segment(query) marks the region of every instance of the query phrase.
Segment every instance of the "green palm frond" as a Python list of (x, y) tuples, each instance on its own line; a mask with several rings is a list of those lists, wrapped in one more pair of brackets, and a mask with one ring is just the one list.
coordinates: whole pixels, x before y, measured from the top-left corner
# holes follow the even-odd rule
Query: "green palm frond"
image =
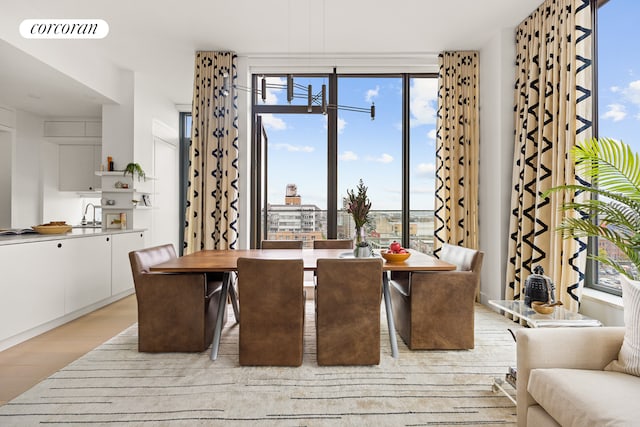
[(616, 270), (619, 273), (623, 275), (628, 276), (628, 274), (622, 265), (617, 262), (614, 260), (607, 257), (601, 256), (589, 256), (588, 258), (609, 266)]
[(601, 237), (617, 245), (628, 245), (630, 242), (628, 235), (620, 232), (617, 229), (610, 226), (601, 226), (585, 220), (581, 218), (565, 218), (561, 224), (557, 228), (557, 230), (562, 232), (563, 236), (568, 238), (573, 237)]
[[(579, 185), (564, 185), (552, 188), (544, 192), (540, 197), (547, 198), (550, 194), (560, 192), (567, 192), (571, 194), (575, 194), (579, 192), (584, 192), (592, 195), (605, 197), (606, 198), (617, 201), (628, 206), (636, 211), (640, 212), (640, 201), (627, 195), (628, 194), (612, 192), (602, 188)], [(594, 201), (598, 199), (590, 199)]]
[(613, 201), (608, 203), (600, 200), (591, 199), (584, 202), (579, 202), (565, 203), (562, 207), (563, 210), (574, 210), (580, 212), (582, 218), (588, 218), (592, 221), (598, 221), (605, 224), (613, 224), (625, 230), (630, 234), (633, 234), (633, 230), (640, 230), (640, 216), (637, 211), (625, 205)]
[(587, 140), (575, 146), (572, 150), (572, 154), (575, 161), (577, 174), (586, 178), (590, 178), (596, 186), (613, 193), (621, 193), (636, 201), (640, 201), (640, 154), (632, 152), (630, 146), (621, 142), (607, 138)]
[[(543, 193), (542, 197), (549, 197), (552, 193), (566, 192), (570, 201), (563, 204), (562, 209), (566, 211), (576, 211), (578, 216), (566, 217), (557, 228), (565, 238), (596, 237), (607, 240), (617, 247), (634, 265), (637, 271), (640, 271), (640, 155), (633, 152), (627, 144), (607, 138), (588, 140), (576, 145), (571, 152), (575, 162), (576, 173), (593, 185), (584, 185), (574, 184), (555, 187)], [(633, 279), (632, 275), (616, 260), (601, 254), (590, 257)], [(575, 200), (575, 194), (586, 193), (583, 201), (579, 198)]]

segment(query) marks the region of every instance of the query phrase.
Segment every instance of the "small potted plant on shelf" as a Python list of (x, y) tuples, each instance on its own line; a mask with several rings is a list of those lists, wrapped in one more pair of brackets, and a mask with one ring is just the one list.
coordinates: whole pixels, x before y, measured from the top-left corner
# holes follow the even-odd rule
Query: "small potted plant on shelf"
[(131, 174), (133, 180), (134, 174), (137, 174), (139, 182), (142, 178), (142, 180), (146, 180), (146, 175), (144, 171), (141, 166), (137, 163), (128, 163), (124, 170), (124, 176), (128, 175), (126, 174)]

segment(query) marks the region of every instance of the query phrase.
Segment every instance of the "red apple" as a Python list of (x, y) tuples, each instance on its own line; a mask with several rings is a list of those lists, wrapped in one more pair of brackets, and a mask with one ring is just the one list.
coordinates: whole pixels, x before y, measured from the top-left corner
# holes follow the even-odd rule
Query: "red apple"
[(390, 244), (389, 248), (393, 253), (397, 253), (396, 252), (401, 250), (402, 248), (401, 244), (396, 241), (394, 241)]

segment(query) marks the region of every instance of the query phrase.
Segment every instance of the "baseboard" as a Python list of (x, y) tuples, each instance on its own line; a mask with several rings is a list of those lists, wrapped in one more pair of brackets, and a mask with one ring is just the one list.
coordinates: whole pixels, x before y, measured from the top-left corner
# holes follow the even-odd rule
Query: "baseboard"
[(0, 351), (2, 351), (28, 340), (44, 333), (96, 310), (119, 300), (134, 293), (134, 289), (130, 289), (105, 299), (50, 321), (0, 341)]

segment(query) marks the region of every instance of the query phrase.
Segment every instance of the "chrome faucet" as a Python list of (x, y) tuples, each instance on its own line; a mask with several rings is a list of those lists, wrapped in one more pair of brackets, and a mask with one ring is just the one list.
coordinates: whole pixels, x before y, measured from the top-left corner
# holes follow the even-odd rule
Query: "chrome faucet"
[[(92, 203), (88, 203), (85, 208), (84, 211), (84, 213), (81, 221), (81, 225), (94, 224), (95, 224), (95, 210), (96, 208), (94, 204)], [(93, 209), (93, 221), (89, 223), (87, 222), (86, 217), (89, 206), (91, 206)]]

